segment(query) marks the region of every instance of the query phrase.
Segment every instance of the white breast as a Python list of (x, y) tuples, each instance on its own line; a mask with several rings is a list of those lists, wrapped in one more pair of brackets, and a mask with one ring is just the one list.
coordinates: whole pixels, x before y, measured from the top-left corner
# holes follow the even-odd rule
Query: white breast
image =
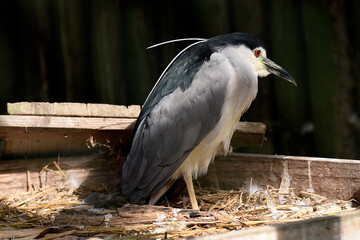
[(222, 108), (221, 118), (213, 130), (209, 132), (206, 136), (177, 170), (172, 177), (176, 179), (182, 175), (188, 176), (192, 175), (195, 179), (199, 176), (206, 174), (209, 165), (217, 154), (227, 154), (230, 146), (230, 141), (236, 126), (241, 116), (247, 109), (256, 96), (258, 88), (257, 76), (251, 65), (245, 60), (240, 58), (239, 55), (243, 56), (245, 55), (240, 53), (247, 50), (241, 46), (235, 52), (234, 49), (224, 49), (221, 53), (223, 58), (225, 55), (229, 64), (229, 76), (225, 103)]

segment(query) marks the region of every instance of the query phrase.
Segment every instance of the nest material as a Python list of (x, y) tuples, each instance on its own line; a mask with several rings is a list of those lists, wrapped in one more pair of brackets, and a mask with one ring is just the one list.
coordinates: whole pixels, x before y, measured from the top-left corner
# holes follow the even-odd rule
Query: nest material
[[(46, 239), (51, 239), (69, 236), (96, 236), (100, 237), (111, 236), (125, 236), (129, 238), (156, 238), (160, 237), (176, 238), (197, 237), (261, 225), (296, 221), (358, 209), (353, 207), (351, 201), (334, 200), (309, 192), (302, 191), (296, 196), (291, 188), (285, 189), (278, 189), (271, 186), (262, 189), (252, 184), (251, 179), (249, 190), (241, 189), (236, 191), (197, 187), (196, 191), (201, 211), (198, 217), (184, 217), (184, 221), (166, 215), (162, 218), (157, 217), (152, 221), (151, 214), (145, 222), (135, 221), (139, 216), (135, 214), (132, 219), (131, 214), (126, 218), (133, 225), (127, 225), (123, 218), (119, 226), (114, 226), (110, 223), (94, 226), (67, 226), (60, 231), (47, 234), (42, 231), (38, 233)], [(52, 228), (57, 216), (67, 210), (91, 209), (92, 213), (96, 210), (115, 214), (115, 210), (120, 208), (121, 201), (126, 202), (112, 186), (100, 186), (91, 189), (84, 187), (74, 189), (69, 182), (50, 188), (44, 188), (31, 191), (4, 195), (0, 197), (0, 231), (10, 230), (14, 231), (29, 228), (45, 228)], [(88, 194), (95, 191), (99, 193), (99, 202), (115, 202), (119, 205), (99, 206), (82, 204), (82, 199)], [(184, 208), (190, 208), (189, 200), (185, 195), (180, 201), (168, 202), (170, 209)], [(57, 173), (68, 179), (66, 175), (55, 162)], [(40, 174), (49, 170), (47, 165)], [(127, 209), (132, 207), (126, 204)], [(145, 209), (148, 206), (140, 206)]]

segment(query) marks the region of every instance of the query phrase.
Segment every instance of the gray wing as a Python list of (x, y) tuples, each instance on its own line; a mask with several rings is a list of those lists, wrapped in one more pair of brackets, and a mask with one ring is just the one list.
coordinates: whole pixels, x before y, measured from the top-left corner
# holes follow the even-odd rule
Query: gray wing
[[(167, 73), (152, 92), (155, 96), (149, 96), (150, 104), (146, 102), (137, 123), (131, 149), (124, 163), (122, 179), (122, 189), (125, 194), (130, 194), (130, 202), (135, 203), (141, 198), (146, 198), (165, 184), (197, 145), (215, 126), (220, 119), (221, 111), (225, 99), (229, 73), (225, 72), (218, 68), (218, 62), (212, 62), (209, 55), (198, 68), (192, 79), (186, 78), (194, 65), (188, 64), (189, 58), (179, 58), (175, 64), (169, 68)], [(167, 88), (174, 79), (180, 79), (170, 92)], [(150, 101), (156, 98), (160, 99), (154, 103)], [(166, 93), (161, 96), (164, 89)], [(209, 75), (210, 70), (213, 74)]]

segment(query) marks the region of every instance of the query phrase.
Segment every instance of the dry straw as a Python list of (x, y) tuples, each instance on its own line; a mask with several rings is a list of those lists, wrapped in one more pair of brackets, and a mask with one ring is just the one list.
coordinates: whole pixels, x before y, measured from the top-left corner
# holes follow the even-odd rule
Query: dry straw
[[(153, 222), (139, 225), (137, 229), (132, 224), (132, 230), (122, 226), (113, 226), (109, 224), (103, 227), (89, 226), (78, 227), (70, 226), (58, 233), (46, 234), (42, 239), (53, 239), (65, 236), (75, 235), (80, 237), (85, 236), (125, 236), (130, 239), (165, 238), (180, 238), (205, 236), (209, 234), (214, 234), (262, 225), (295, 221), (355, 210), (350, 201), (332, 200), (314, 193), (303, 191), (296, 195), (292, 189), (278, 189), (271, 186), (264, 188), (255, 185), (250, 178), (249, 189), (229, 190), (221, 190), (213, 188), (205, 188), (197, 187), (196, 191), (201, 211), (213, 214), (212, 220), (204, 218), (199, 219), (195, 218), (182, 223), (168, 218), (156, 222), (156, 228)], [(22, 229), (51, 227), (54, 219), (66, 209), (71, 209), (80, 203), (83, 195), (90, 193), (90, 189), (82, 188), (77, 190), (72, 187), (68, 177), (56, 161), (44, 166), (37, 177), (49, 171), (62, 176), (67, 182), (54, 187), (46, 187), (34, 190), (34, 183), (36, 179), (30, 179), (31, 191), (4, 195), (0, 199), (0, 231), (5, 230), (21, 231)], [(189, 200), (185, 197), (182, 201), (169, 202), (170, 207), (175, 207), (189, 208)], [(110, 186), (102, 189), (115, 189)], [(50, 165), (56, 170), (50, 170)], [(166, 230), (160, 230), (161, 225)], [(129, 221), (135, 221), (129, 217)]]

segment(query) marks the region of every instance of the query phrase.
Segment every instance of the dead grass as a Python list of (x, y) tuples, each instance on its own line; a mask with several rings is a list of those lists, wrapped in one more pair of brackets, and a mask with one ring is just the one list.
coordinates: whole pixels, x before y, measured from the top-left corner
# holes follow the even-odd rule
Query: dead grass
[[(60, 232), (47, 234), (42, 231), (43, 239), (53, 239), (68, 236), (95, 236), (102, 237), (111, 235), (139, 239), (164, 237), (173, 238), (182, 238), (198, 236), (202, 236), (267, 224), (280, 223), (295, 221), (324, 216), (357, 209), (353, 207), (351, 201), (332, 200), (314, 193), (304, 191), (296, 195), (292, 189), (278, 189), (271, 186), (264, 188), (257, 186), (250, 181), (249, 189), (225, 190), (197, 187), (196, 191), (201, 211), (212, 213), (222, 213), (216, 215), (216, 220), (205, 222), (187, 222), (179, 228), (174, 227), (164, 233), (155, 232), (153, 223), (143, 224), (141, 230), (129, 231), (121, 227), (101, 227), (85, 226), (81, 229), (77, 227), (67, 228)], [(50, 228), (53, 221), (59, 213), (66, 209), (74, 209), (75, 205), (79, 209), (83, 196), (95, 191), (103, 191), (102, 195), (105, 200), (108, 194), (116, 195), (114, 186), (103, 186), (98, 188), (90, 189), (83, 187), (76, 190), (71, 185), (68, 177), (55, 161), (56, 173), (68, 180), (65, 184), (49, 188), (34, 189), (30, 191), (4, 195), (0, 196), (0, 231), (11, 230), (21, 231), (28, 228)], [(187, 196), (183, 200), (169, 203), (171, 207), (177, 208), (181, 207), (190, 208)], [(48, 165), (42, 169), (39, 175), (49, 171)], [(84, 205), (81, 209), (91, 208), (93, 207)], [(37, 179), (33, 179), (30, 183), (34, 183)]]

